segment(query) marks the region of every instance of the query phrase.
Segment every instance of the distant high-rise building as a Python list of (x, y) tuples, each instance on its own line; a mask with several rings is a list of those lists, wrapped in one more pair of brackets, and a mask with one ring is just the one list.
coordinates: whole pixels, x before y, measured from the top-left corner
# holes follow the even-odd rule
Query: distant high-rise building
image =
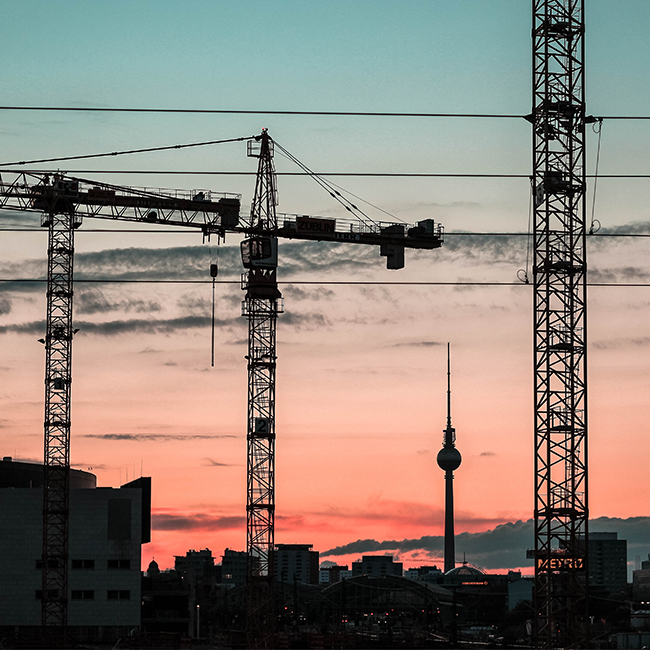
[(246, 551), (236, 551), (226, 548), (222, 557), (222, 574), (221, 579), (224, 584), (241, 585), (246, 583), (247, 571), (247, 565), (248, 555)]
[(627, 540), (618, 540), (616, 532), (589, 532), (588, 537), (588, 559), (589, 583), (591, 587), (602, 587), (612, 594), (623, 592), (626, 588), (627, 582)]
[(347, 565), (340, 566), (336, 565), (334, 566), (327, 567), (319, 569), (319, 584), (333, 584), (338, 582), (343, 579), (347, 579), (352, 577), (352, 571), (348, 569)]
[(275, 579), (280, 582), (289, 583), (296, 582), (306, 584), (319, 584), (319, 555), (318, 551), (312, 551), (313, 545), (301, 544), (276, 544), (273, 554), (274, 558), (275, 574)]
[(372, 577), (391, 576), (402, 576), (403, 572), (403, 564), (400, 562), (393, 562), (393, 556), (385, 555), (387, 556), (362, 556), (362, 560), (352, 563), (352, 576), (355, 577), (364, 575)]
[(175, 570), (180, 573), (189, 576), (192, 580), (214, 575), (214, 558), (210, 549), (207, 548), (199, 551), (193, 550), (188, 550), (185, 556), (175, 556)]
[(456, 449), (455, 444), (456, 437), (455, 430), (452, 426), (451, 413), (450, 356), (450, 346), (448, 342), (447, 367), (448, 373), (447, 407), (447, 425), (444, 431), (443, 448), (438, 452), (437, 461), (439, 467), (445, 471), (445, 527), (444, 550), (444, 569), (445, 573), (455, 568), (455, 544), (454, 521), (453, 480), (453, 472), (460, 466), (462, 459), (460, 452)]

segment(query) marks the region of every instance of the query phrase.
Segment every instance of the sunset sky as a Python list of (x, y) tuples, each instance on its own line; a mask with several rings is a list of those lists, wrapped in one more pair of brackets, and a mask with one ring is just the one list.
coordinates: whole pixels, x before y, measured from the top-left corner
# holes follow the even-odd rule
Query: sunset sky
[[(463, 461), (455, 479), (457, 533), (492, 533), (491, 543), (513, 548), (509, 555), (491, 556), (469, 535), (458, 537), (457, 556), (492, 570), (525, 565), (533, 503), (532, 295), (530, 286), (413, 286), (391, 282), (517, 282), (517, 271), (526, 267), (526, 237), (496, 233), (527, 233), (529, 210), (528, 178), (360, 177), (330, 176), (333, 183), (409, 223), (432, 217), (449, 233), (441, 251), (406, 251), (406, 269), (388, 272), (377, 248), (281, 241), (279, 277), (287, 311), (278, 320), (276, 542), (313, 544), (320, 552), (343, 547), (325, 559), (349, 562), (365, 552), (396, 552), (407, 566), (438, 561), (435, 538), (443, 533), (444, 475), (435, 462), (445, 424), (446, 342), (452, 349), (453, 420)], [(112, 0), (6, 0), (0, 25), (4, 106), (176, 108), (263, 111), (339, 111), (526, 115), (531, 110), (530, 0), (327, 0), (319, 2), (259, 0)], [(245, 549), (246, 423), (246, 320), (241, 317), (239, 238), (209, 247), (196, 232), (88, 219), (76, 235), (75, 279), (75, 292), (72, 430), (72, 465), (95, 472), (101, 486), (116, 486), (142, 473), (153, 478), (154, 540), (142, 549), (145, 567), (153, 556), (163, 568), (190, 548)], [(0, 163), (170, 145), (254, 135), (265, 126), (273, 138), (313, 170), (324, 173), (530, 174), (531, 126), (522, 118), (500, 119), (0, 111)], [(590, 506), (592, 518), (603, 518), (595, 528), (628, 534), (631, 558), (650, 553), (647, 400), (650, 372), (650, 287), (593, 287), (589, 293)], [(11, 232), (0, 236), (0, 443), (3, 455), (39, 463), (43, 457), (43, 401), (45, 284), (10, 281), (46, 277), (46, 232)], [(650, 4), (643, 0), (590, 0), (587, 5), (587, 111), (595, 116), (648, 116)], [(244, 214), (253, 196), (255, 163), (242, 143), (57, 164), (71, 174), (123, 185), (241, 192)], [(650, 235), (650, 179), (599, 178), (595, 206), (601, 234)], [(593, 236), (588, 243), (590, 282), (649, 283), (648, 238)], [(600, 174), (650, 174), (650, 121), (605, 119), (602, 129)], [(308, 177), (279, 176), (280, 212), (343, 217), (338, 205)], [(219, 258), (215, 368), (210, 368), (210, 261)], [(0, 228), (38, 227), (39, 216), (3, 211)], [(589, 173), (594, 173), (598, 135), (588, 131)], [(119, 283), (132, 280), (205, 280), (205, 284)], [(286, 158), (276, 157), (278, 172), (299, 171)], [(392, 219), (368, 206), (373, 219)], [(414, 543), (376, 546), (385, 540)], [(375, 284), (326, 284), (364, 280)]]

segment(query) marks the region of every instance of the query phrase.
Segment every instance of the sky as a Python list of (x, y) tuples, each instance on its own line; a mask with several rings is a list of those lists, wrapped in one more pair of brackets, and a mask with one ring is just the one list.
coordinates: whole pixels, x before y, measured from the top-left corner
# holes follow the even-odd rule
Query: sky
[[(281, 241), (279, 278), (286, 311), (278, 320), (276, 542), (311, 544), (331, 561), (348, 562), (367, 552), (391, 552), (410, 566), (441, 561), (444, 497), (443, 474), (435, 462), (445, 424), (446, 342), (452, 349), (453, 420), (463, 461), (455, 478), (457, 556), (492, 571), (526, 566), (525, 549), (532, 546), (533, 470), (532, 298), (530, 286), (412, 286), (392, 282), (515, 282), (527, 259), (526, 237), (496, 233), (527, 233), (530, 200), (527, 178), (478, 178), (330, 176), (343, 189), (409, 223), (430, 217), (446, 227), (445, 245), (438, 251), (406, 251), (406, 268), (390, 272), (374, 247)], [(85, 1), (6, 0), (0, 30), (4, 107), (173, 108), (261, 111), (257, 114), (176, 114), (0, 110), (0, 163), (252, 136), (263, 129), (312, 170), (324, 173), (530, 174), (531, 126), (522, 118), (500, 119), (297, 116), (269, 114), (263, 111), (339, 111), (526, 115), (531, 109), (530, 0), (436, 0), (276, 1), (194, 0)], [(99, 485), (115, 487), (141, 473), (153, 477), (153, 540), (143, 548), (144, 567), (154, 556), (162, 568), (191, 548), (244, 549), (246, 486), (246, 321), (241, 315), (239, 237), (205, 243), (198, 233), (87, 219), (76, 235), (75, 276), (75, 293), (71, 454), (73, 466), (97, 473)], [(594, 286), (589, 292), (590, 511), (596, 527), (629, 535), (629, 562), (650, 552), (647, 468), (650, 289)], [(0, 238), (0, 441), (4, 455), (39, 463), (43, 457), (43, 401), (45, 285), (10, 281), (46, 277), (46, 232), (6, 231)], [(596, 116), (647, 116), (650, 6), (643, 0), (589, 0), (587, 9), (587, 111)], [(240, 192), (245, 214), (253, 196), (255, 163), (242, 143), (32, 166), (122, 185)], [(603, 234), (650, 234), (647, 179), (599, 178), (593, 211)], [(600, 174), (650, 174), (650, 121), (604, 119), (599, 164)], [(590, 281), (648, 283), (647, 238), (594, 236), (588, 242)], [(343, 217), (338, 204), (307, 177), (279, 176), (279, 212)], [(210, 367), (211, 260), (217, 260), (215, 367)], [(4, 211), (0, 228), (38, 227), (38, 215)], [(588, 132), (588, 172), (595, 170), (598, 135)], [(201, 284), (119, 283), (128, 280), (206, 280)], [(279, 173), (298, 171), (286, 158), (275, 157)], [(392, 218), (363, 203), (374, 219)], [(380, 284), (332, 285), (336, 281), (366, 281)]]

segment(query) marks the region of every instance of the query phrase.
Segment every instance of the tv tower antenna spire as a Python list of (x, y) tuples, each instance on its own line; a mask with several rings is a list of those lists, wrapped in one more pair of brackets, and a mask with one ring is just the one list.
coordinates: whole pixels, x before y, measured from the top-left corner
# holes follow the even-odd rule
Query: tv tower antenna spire
[(445, 471), (445, 533), (444, 556), (444, 569), (445, 573), (455, 568), (455, 545), (453, 491), (453, 471), (460, 466), (462, 459), (460, 452), (455, 447), (456, 436), (451, 417), (451, 383), (450, 360), (450, 346), (448, 342), (447, 353), (447, 425), (444, 430), (443, 447), (438, 453), (437, 460), (439, 467)]

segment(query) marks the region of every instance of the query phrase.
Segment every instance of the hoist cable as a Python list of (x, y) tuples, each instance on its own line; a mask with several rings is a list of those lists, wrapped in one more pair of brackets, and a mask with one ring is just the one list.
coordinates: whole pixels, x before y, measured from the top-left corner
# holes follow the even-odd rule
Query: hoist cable
[(350, 201), (337, 190), (327, 181), (307, 167), (305, 164), (300, 161), (287, 150), (276, 142), (274, 141), (275, 146), (288, 158), (297, 165), (304, 171), (324, 189), (349, 212), (357, 217), (361, 221), (354, 211), (360, 213), (369, 222), (375, 226), (379, 226), (376, 222)]
[[(591, 220), (589, 234), (594, 234), (595, 216), (596, 195), (597, 189), (598, 176), (601, 147), (602, 128), (603, 122), (601, 117), (598, 123), (598, 131), (597, 129), (598, 137), (597, 150), (594, 180), (594, 185), (592, 201)], [(596, 132), (596, 124), (594, 124), (592, 128)]]

